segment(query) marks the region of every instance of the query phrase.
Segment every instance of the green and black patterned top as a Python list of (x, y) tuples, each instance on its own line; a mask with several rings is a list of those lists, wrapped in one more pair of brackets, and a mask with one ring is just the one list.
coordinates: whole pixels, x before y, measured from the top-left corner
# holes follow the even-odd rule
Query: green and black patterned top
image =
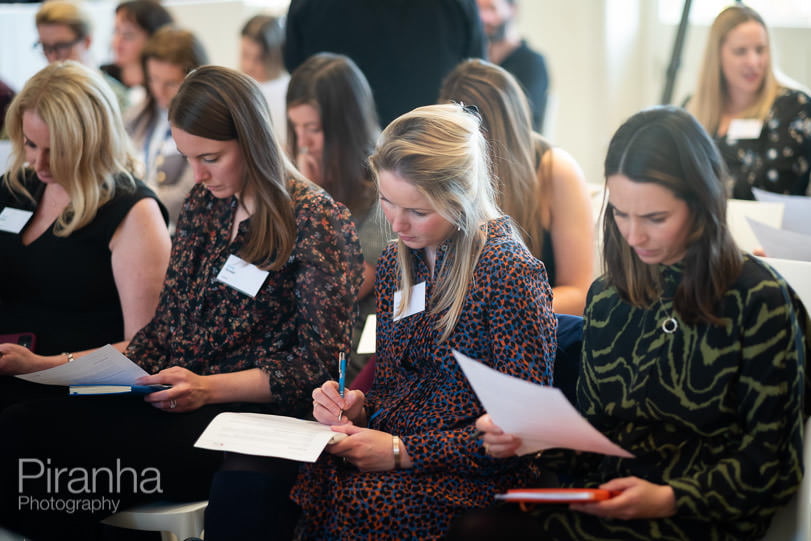
[[(811, 327), (807, 314), (794, 293), (770, 267), (746, 255), (742, 272), (722, 299), (718, 313), (724, 320), (723, 326), (684, 323), (674, 311), (672, 299), (681, 277), (682, 265), (662, 266), (664, 289), (663, 298), (647, 309), (636, 308), (621, 300), (615, 288), (598, 279), (588, 292), (582, 362), (578, 387), (578, 408), (596, 428), (637, 457), (629, 459), (592, 454), (570, 455), (564, 485), (596, 486), (614, 478), (636, 476), (657, 484), (672, 485), (678, 510), (673, 518), (654, 520), (607, 520), (553, 506), (535, 510), (550, 539), (606, 540), (659, 539), (757, 539), (763, 536), (774, 513), (798, 489), (802, 476), (803, 406), (809, 383), (803, 367), (806, 351), (804, 336)], [(661, 323), (673, 316), (679, 327), (671, 334), (664, 332)]]

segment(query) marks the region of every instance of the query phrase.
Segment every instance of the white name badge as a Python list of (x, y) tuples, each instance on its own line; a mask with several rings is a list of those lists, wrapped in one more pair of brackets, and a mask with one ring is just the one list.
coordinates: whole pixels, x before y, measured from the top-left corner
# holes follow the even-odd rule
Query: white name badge
[(422, 282), (411, 287), (411, 293), (409, 299), (409, 303), (404, 312), (397, 314), (398, 308), (400, 304), (402, 296), (402, 292), (400, 291), (395, 292), (394, 296), (393, 311), (393, 320), (396, 321), (414, 314), (421, 312), (425, 310), (425, 282)]
[(744, 139), (759, 139), (763, 126), (763, 122), (757, 119), (733, 119), (730, 123), (727, 132), (726, 138), (728, 142)]
[(216, 277), (217, 280), (253, 298), (262, 286), (269, 273), (243, 260), (237, 256), (232, 254), (228, 258), (224, 266)]
[(33, 211), (28, 211), (19, 209), (15, 209), (7, 206), (0, 214), (0, 231), (3, 231), (17, 234), (21, 232), (33, 214)]

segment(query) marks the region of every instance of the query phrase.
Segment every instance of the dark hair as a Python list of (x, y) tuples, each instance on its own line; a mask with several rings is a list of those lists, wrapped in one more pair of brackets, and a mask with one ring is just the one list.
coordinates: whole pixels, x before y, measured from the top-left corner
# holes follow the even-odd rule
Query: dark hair
[(265, 67), (268, 73), (272, 73), (275, 69), (283, 69), (284, 65), (282, 50), (285, 40), (285, 31), (282, 19), (276, 17), (265, 15), (257, 15), (250, 18), (241, 29), (241, 36), (248, 38), (260, 45)]
[(208, 63), (208, 57), (202, 44), (192, 32), (169, 26), (161, 28), (147, 41), (141, 54), (141, 63), (144, 76), (146, 95), (146, 103), (134, 120), (134, 126), (147, 126), (155, 120), (157, 114), (155, 98), (149, 86), (149, 75), (147, 67), (147, 60), (152, 59), (169, 63), (178, 66), (185, 75), (200, 66)]
[[(308, 103), (318, 110), (324, 137), (322, 183), (325, 189), (337, 200), (345, 204), (352, 213), (367, 209), (375, 202), (375, 189), (366, 164), (368, 156), (372, 153), (379, 130), (378, 118), (372, 93), (366, 78), (354, 62), (346, 56), (329, 53), (320, 53), (310, 57), (291, 74), (286, 97), (287, 108)], [(290, 152), (295, 153), (297, 146), (297, 138), (292, 126), (288, 121), (288, 139)]]
[(248, 76), (228, 68), (217, 66), (203, 66), (189, 74), (170, 105), (169, 118), (172, 125), (192, 135), (220, 141), (237, 140), (245, 165), (245, 186), (256, 196), (256, 208), (250, 222), (247, 241), (239, 253), (242, 258), (268, 269), (276, 270), (285, 264), (292, 251), (296, 235), (296, 226), (291, 199), (288, 189), (288, 178), (294, 177), (300, 178), (295, 169), (285, 157), (272, 133), (269, 109), (265, 99), (256, 83)]
[(115, 13), (123, 12), (128, 20), (134, 23), (139, 27), (146, 32), (148, 36), (152, 36), (156, 31), (165, 25), (173, 23), (174, 20), (170, 12), (158, 2), (154, 0), (129, 0), (118, 4), (115, 10)]
[[(610, 142), (605, 162), (605, 176), (622, 175), (635, 182), (649, 182), (663, 186), (687, 204), (690, 214), (690, 230), (683, 274), (674, 299), (674, 308), (687, 323), (702, 321), (717, 324), (721, 322), (715, 314), (717, 304), (729, 286), (739, 275), (742, 263), (741, 255), (726, 225), (725, 165), (714, 143), (701, 125), (685, 110), (671, 106), (660, 106), (644, 110), (630, 117), (617, 131)], [(613, 208), (609, 202), (603, 220), (604, 242), (603, 250), (608, 284), (616, 287), (621, 297), (635, 306), (647, 307), (661, 295), (660, 275), (656, 266), (642, 263), (621, 235), (613, 216)]]

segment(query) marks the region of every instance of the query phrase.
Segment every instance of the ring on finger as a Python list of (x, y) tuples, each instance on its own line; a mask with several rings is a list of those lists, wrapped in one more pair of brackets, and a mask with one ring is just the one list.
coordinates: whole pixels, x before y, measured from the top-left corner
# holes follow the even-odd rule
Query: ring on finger
[(489, 455), (490, 453), (489, 444), (487, 443), (485, 443), (483, 444), (485, 455)]
[(169, 404), (169, 409), (175, 409), (177, 405), (177, 404), (176, 400), (172, 399), (170, 399)]

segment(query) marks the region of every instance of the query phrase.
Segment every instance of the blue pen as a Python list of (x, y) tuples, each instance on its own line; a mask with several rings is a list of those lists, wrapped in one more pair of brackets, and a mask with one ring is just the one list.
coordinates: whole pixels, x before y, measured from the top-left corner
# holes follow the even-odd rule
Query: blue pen
[[(345, 393), (346, 373), (347, 364), (346, 357), (344, 353), (339, 353), (339, 376), (338, 389), (339, 395), (343, 398)], [(341, 420), (342, 416), (342, 410), (338, 415), (338, 420)]]

